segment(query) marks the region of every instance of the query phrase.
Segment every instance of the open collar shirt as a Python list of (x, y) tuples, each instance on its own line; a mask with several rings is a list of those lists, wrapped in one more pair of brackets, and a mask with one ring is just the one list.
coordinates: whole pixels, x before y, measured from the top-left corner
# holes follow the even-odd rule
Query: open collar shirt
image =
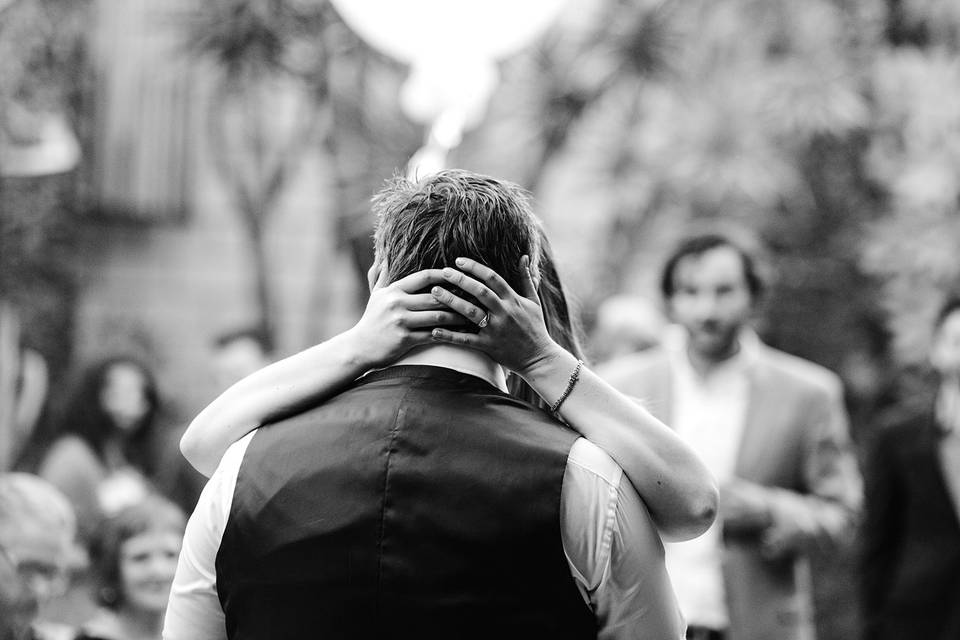
[[(673, 391), (671, 412), (672, 426), (680, 437), (693, 448), (721, 484), (733, 478), (742, 433), (745, 425), (749, 401), (750, 375), (757, 357), (759, 338), (751, 331), (741, 331), (739, 352), (702, 375), (690, 364), (685, 331), (679, 327), (670, 327), (664, 345), (671, 362)], [(719, 518), (707, 532), (694, 540), (666, 545), (666, 560), (669, 573), (675, 586), (681, 609), (690, 624), (719, 630), (729, 627), (722, 573), (721, 524)]]

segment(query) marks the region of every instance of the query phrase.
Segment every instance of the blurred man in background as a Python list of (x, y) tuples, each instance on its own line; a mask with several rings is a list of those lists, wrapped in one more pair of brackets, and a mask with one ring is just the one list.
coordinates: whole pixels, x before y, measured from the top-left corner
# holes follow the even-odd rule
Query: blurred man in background
[(27, 588), (14, 563), (3, 548), (0, 548), (0, 640), (29, 640), (33, 637), (32, 632), (32, 623), (37, 613), (37, 603), (35, 599)]
[[(36, 620), (37, 610), (65, 591), (68, 584), (70, 568), (78, 563), (79, 548), (75, 544), (76, 526), (74, 514), (69, 502), (53, 485), (34, 475), (25, 473), (0, 473), (0, 541), (5, 561), (15, 572), (17, 582), (12, 582), (9, 570), (0, 569), (5, 578), (2, 588), (4, 603), (0, 604), (0, 612), (5, 606), (14, 617), (0, 621), (0, 630), (5, 623), (12, 629), (3, 629), (13, 638), (33, 638), (37, 640), (70, 640), (74, 631), (65, 626)], [(29, 623), (31, 634), (24, 635), (24, 628)]]
[(272, 361), (272, 346), (263, 331), (254, 327), (246, 327), (224, 333), (216, 337), (213, 342), (213, 358), (214, 374), (218, 390), (221, 391), (253, 372), (266, 366)]
[(667, 546), (667, 565), (689, 627), (688, 638), (742, 640), (805, 639), (814, 637), (809, 569), (803, 552), (846, 539), (852, 528), (860, 501), (860, 481), (851, 451), (840, 379), (826, 369), (764, 345), (748, 324), (764, 286), (754, 257), (729, 238), (711, 233), (684, 239), (662, 268), (661, 288), (671, 320), (679, 324), (666, 333), (663, 348), (621, 358), (598, 371), (618, 389), (643, 401), (654, 414), (671, 426), (697, 450), (721, 484), (720, 516), (710, 531), (696, 540)]
[(938, 378), (936, 397), (925, 402), (921, 410), (901, 411), (887, 419), (889, 427), (879, 430), (867, 450), (865, 469), (865, 516), (863, 534), (862, 594), (865, 612), (865, 640), (916, 638), (947, 640), (960, 639), (960, 296), (947, 300), (935, 322), (930, 359)]

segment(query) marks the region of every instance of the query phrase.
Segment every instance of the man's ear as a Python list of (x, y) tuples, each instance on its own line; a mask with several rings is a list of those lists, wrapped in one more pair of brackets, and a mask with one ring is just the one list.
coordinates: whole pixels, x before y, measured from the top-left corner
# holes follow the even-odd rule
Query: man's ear
[(368, 270), (367, 273), (368, 288), (371, 293), (375, 289), (382, 274), (386, 272), (386, 261), (375, 257), (374, 262)]

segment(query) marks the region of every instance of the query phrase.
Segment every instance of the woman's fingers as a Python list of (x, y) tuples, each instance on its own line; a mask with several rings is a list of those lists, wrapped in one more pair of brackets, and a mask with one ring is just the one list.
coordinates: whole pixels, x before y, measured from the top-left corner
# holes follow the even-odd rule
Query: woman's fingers
[(408, 329), (414, 329), (431, 328), (439, 326), (465, 326), (470, 324), (468, 320), (460, 314), (452, 311), (438, 311), (428, 311), (410, 312), (405, 318), (405, 324)]
[(453, 268), (443, 268), (443, 275), (447, 282), (461, 289), (465, 292), (471, 295), (479, 301), (481, 305), (489, 311), (499, 311), (502, 307), (502, 300), (497, 294), (483, 283)]
[(431, 337), (434, 342), (438, 342), (451, 344), (478, 349), (482, 347), (486, 344), (485, 340), (477, 334), (453, 331), (443, 328), (434, 328), (431, 333)]
[(435, 286), (431, 291), (432, 297), (437, 301), (448, 307), (464, 317), (477, 324), (486, 316), (486, 312), (479, 307), (459, 297), (439, 286)]
[(447, 309), (448, 306), (437, 300), (435, 296), (430, 293), (424, 293), (420, 294), (403, 294), (399, 301), (402, 306), (407, 309), (413, 311), (426, 311)]
[(521, 273), (521, 288), (520, 295), (539, 304), (539, 298), (536, 287), (530, 267), (530, 259), (528, 255), (523, 255), (520, 263)]
[(485, 285), (499, 297), (504, 298), (508, 297), (513, 291), (507, 282), (494, 270), (471, 259), (462, 257), (456, 259), (455, 263), (458, 268), (474, 277)]
[(393, 284), (401, 290), (407, 293), (413, 294), (423, 290), (434, 284), (440, 283), (445, 281), (443, 271), (439, 269), (426, 269), (414, 273), (398, 280)]

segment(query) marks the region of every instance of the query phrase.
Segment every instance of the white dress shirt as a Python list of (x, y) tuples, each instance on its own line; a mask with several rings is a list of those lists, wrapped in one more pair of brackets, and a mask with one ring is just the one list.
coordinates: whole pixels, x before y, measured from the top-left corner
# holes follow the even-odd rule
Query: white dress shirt
[(943, 384), (938, 395), (937, 408), (937, 418), (943, 432), (938, 445), (938, 455), (942, 467), (946, 485), (958, 517), (960, 517), (960, 387), (955, 380), (948, 384)]
[[(606, 453), (582, 437), (575, 442), (569, 453), (562, 486), (560, 512), (562, 543), (571, 574), (586, 603), (595, 613), (601, 640), (678, 640), (684, 637), (685, 627), (664, 563), (663, 546), (645, 506), (617, 464)], [(229, 449), (203, 492), (188, 524), (166, 615), (163, 634), (164, 640), (215, 640), (226, 638), (224, 615), (217, 596), (215, 560), (230, 510), (239, 469), (248, 445), (254, 434), (250, 434)]]
[[(670, 355), (673, 378), (672, 425), (679, 436), (693, 448), (721, 484), (733, 478), (741, 438), (746, 419), (750, 389), (749, 369), (757, 348), (757, 337), (751, 331), (742, 334), (740, 351), (728, 360), (714, 367), (704, 377), (694, 370), (687, 354), (686, 336), (679, 327), (672, 327), (665, 337), (664, 346)], [(683, 613), (690, 624), (721, 630), (729, 626), (722, 572), (721, 524), (719, 518), (703, 535), (690, 541), (666, 544), (666, 562)]]

